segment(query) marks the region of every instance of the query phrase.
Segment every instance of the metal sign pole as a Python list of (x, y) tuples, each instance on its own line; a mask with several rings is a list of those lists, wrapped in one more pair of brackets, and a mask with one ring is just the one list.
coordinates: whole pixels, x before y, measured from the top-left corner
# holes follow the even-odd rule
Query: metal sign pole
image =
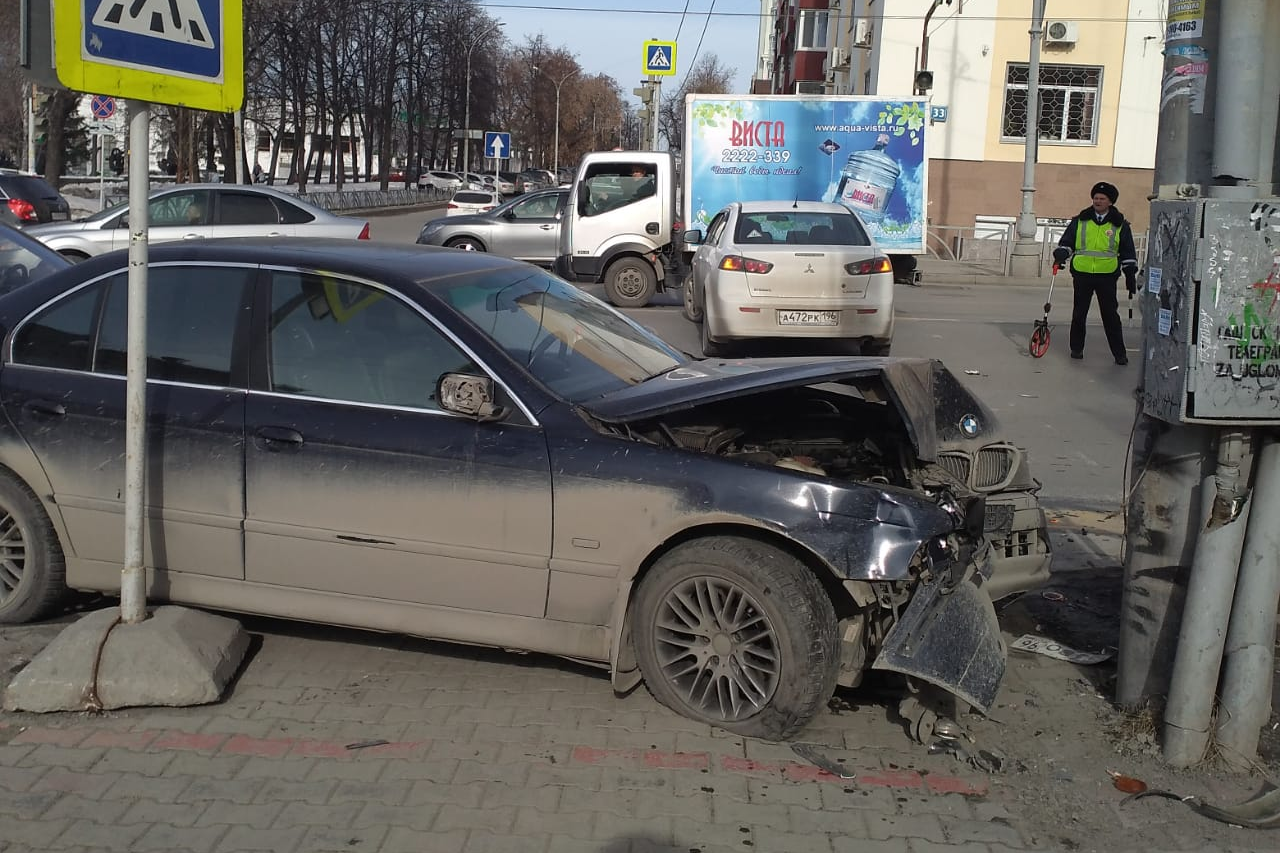
[(146, 620), (145, 527), (145, 484), (147, 444), (146, 415), (149, 149), (149, 103), (131, 98), (129, 102), (129, 209), (128, 214), (129, 242), (126, 387), (125, 520), (124, 562), (121, 579), (121, 620), (128, 625)]

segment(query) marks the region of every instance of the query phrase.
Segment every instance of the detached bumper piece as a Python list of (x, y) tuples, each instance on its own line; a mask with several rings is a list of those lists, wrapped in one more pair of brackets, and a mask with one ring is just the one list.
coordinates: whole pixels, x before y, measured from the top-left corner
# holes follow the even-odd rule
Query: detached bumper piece
[(940, 573), (918, 589), (901, 617), (889, 632), (873, 668), (898, 672), (938, 686), (987, 714), (996, 697), (1006, 668), (1007, 650), (1000, 632), (991, 597), (968, 578), (948, 589), (945, 574)]

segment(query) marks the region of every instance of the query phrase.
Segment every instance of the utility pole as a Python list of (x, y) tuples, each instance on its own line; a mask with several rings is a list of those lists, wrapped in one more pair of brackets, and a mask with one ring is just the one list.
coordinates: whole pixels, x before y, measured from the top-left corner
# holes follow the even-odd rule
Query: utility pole
[[(494, 22), (488, 27), (476, 34), (469, 44), (466, 54), (465, 91), (464, 112), (464, 126), (462, 143), (464, 188), (469, 166), (469, 154), (471, 138), (470, 119), (471, 68), (473, 51), (482, 39), (490, 33), (506, 24), (502, 22)], [(413, 105), (409, 103), (408, 108), (412, 116)], [(408, 132), (412, 133), (412, 123)]]
[(1027, 117), (1025, 138), (1022, 205), (1017, 224), (1017, 239), (1012, 249), (1010, 273), (1016, 276), (1039, 276), (1041, 272), (1041, 248), (1037, 240), (1037, 224), (1033, 206), (1033, 199), (1035, 191), (1035, 166), (1038, 142), (1040, 44), (1047, 0), (1032, 0), (1033, 4), (1027, 89)]

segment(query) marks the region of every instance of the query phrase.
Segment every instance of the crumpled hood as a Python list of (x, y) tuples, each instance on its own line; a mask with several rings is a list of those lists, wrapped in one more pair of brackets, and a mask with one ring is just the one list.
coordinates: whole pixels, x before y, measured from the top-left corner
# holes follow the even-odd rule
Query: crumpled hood
[(848, 358), (775, 358), (740, 360), (708, 360), (691, 362), (658, 377), (581, 404), (583, 409), (599, 420), (609, 423), (633, 422), (728, 399), (801, 386), (838, 382), (857, 387), (860, 380), (880, 380), (904, 421), (918, 457), (926, 462), (936, 460), (939, 440), (939, 415), (935, 391), (935, 373), (947, 369), (937, 360), (914, 358)]

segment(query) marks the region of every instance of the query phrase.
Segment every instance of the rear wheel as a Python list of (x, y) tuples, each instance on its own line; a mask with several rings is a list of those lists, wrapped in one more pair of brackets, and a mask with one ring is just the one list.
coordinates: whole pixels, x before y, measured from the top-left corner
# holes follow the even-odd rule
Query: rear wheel
[(604, 281), (604, 289), (609, 302), (618, 307), (631, 308), (644, 307), (649, 303), (656, 291), (657, 285), (657, 277), (652, 265), (645, 259), (638, 257), (626, 257), (616, 261), (609, 266)]
[(688, 276), (682, 287), (683, 302), (682, 313), (687, 320), (696, 323), (703, 322), (703, 311), (696, 298), (695, 288), (692, 276)]
[(728, 348), (726, 344), (712, 340), (709, 331), (709, 324), (704, 312), (701, 322), (699, 323), (700, 335), (700, 344), (705, 358), (721, 358), (726, 356)]
[(65, 592), (65, 567), (63, 555), (50, 519), (33, 492), (11, 475), (0, 472), (0, 624), (14, 624), (34, 621), (48, 614), (58, 603)]
[(486, 251), (484, 246), (478, 241), (472, 238), (466, 237), (454, 238), (446, 242), (445, 245), (450, 248), (460, 249), (465, 251), (482, 252)]
[(72, 250), (60, 250), (58, 253), (67, 260), (73, 263), (78, 263), (88, 259), (89, 255), (80, 251)]
[(837, 621), (832, 603), (815, 575), (796, 559), (772, 545), (735, 537), (717, 537), (687, 542), (660, 558), (638, 586), (632, 612), (637, 659), (648, 689), (662, 704), (683, 715), (746, 736), (780, 740), (793, 736), (812, 720), (833, 693), (838, 669)]

